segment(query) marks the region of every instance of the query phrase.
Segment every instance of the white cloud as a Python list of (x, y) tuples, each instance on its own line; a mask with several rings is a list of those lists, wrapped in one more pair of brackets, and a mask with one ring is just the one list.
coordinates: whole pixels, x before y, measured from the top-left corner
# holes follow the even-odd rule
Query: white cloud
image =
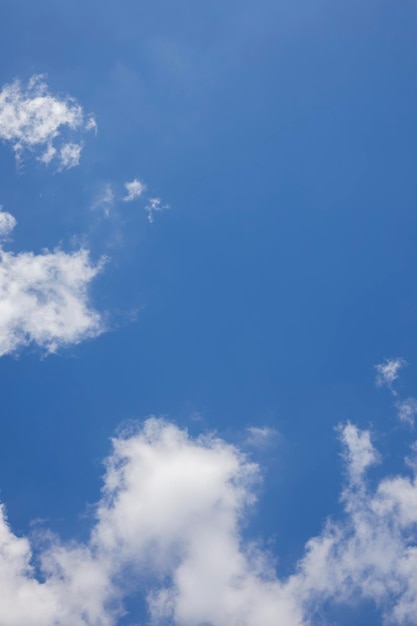
[(16, 221), (13, 215), (7, 212), (3, 211), (0, 205), (0, 239), (4, 239), (9, 235), (16, 225)]
[(378, 387), (384, 386), (388, 387), (395, 396), (397, 393), (393, 388), (393, 384), (398, 378), (400, 369), (406, 365), (406, 361), (402, 358), (396, 358), (394, 359), (386, 359), (384, 363), (379, 364), (375, 366), (377, 373), (376, 379), (376, 383)]
[(404, 422), (410, 425), (414, 424), (417, 413), (417, 399), (411, 397), (397, 403), (397, 414), (399, 419)]
[(377, 461), (378, 456), (370, 444), (369, 433), (362, 433), (352, 426), (347, 426), (341, 434), (346, 451), (346, 458), (350, 459), (349, 470), (350, 479), (342, 497), (345, 506), (346, 518), (339, 522), (329, 521), (321, 535), (308, 543), (306, 556), (293, 580), (294, 586), (311, 612), (327, 601), (338, 603), (354, 603), (359, 598), (372, 600), (382, 612), (382, 621), (387, 624), (406, 625), (416, 624), (417, 606), (417, 484), (415, 472), (412, 476), (396, 476), (383, 479), (373, 490), (369, 487), (364, 470)]
[(125, 182), (124, 187), (126, 188), (127, 194), (123, 199), (123, 201), (128, 202), (132, 201), (140, 197), (146, 189), (146, 185), (137, 179), (135, 179), (130, 182)]
[[(92, 116), (85, 116), (82, 108), (73, 98), (66, 96), (57, 96), (50, 94), (42, 75), (35, 75), (30, 80), (26, 88), (18, 80), (4, 86), (0, 92), (0, 139), (11, 144), (16, 156), (19, 161), (26, 151), (34, 152), (40, 160), (46, 164), (56, 159), (59, 169), (73, 167), (78, 164), (82, 147), (79, 142), (75, 143), (66, 140), (68, 132), (77, 133), (96, 129), (96, 123)], [(64, 131), (66, 136), (61, 137)]]
[[(94, 264), (90, 260), (88, 251), (83, 249), (70, 253), (66, 253), (58, 249), (51, 252), (47, 251), (37, 254), (30, 252), (13, 253), (0, 248), (0, 356), (14, 352), (21, 347), (32, 343), (37, 345), (48, 352), (53, 352), (62, 346), (79, 342), (86, 338), (95, 336), (104, 330), (104, 324), (99, 314), (89, 306), (88, 287), (101, 268), (102, 263)], [(4, 236), (16, 224), (11, 214), (0, 212), (0, 230)]]
[(161, 198), (148, 198), (148, 204), (144, 207), (148, 214), (148, 221), (153, 224), (154, 218), (154, 214), (170, 208), (168, 204), (161, 205)]
[[(255, 499), (255, 487), (259, 479), (258, 466), (249, 462), (235, 447), (210, 437), (193, 439), (174, 425), (150, 418), (138, 432), (115, 438), (113, 452), (107, 461), (102, 498), (97, 506), (95, 520), (88, 543), (61, 543), (56, 537), (44, 536), (40, 543), (15, 536), (1, 516), (0, 521), (0, 586), (4, 592), (0, 602), (0, 623), (5, 626), (43, 626), (50, 623), (59, 626), (111, 626), (116, 624), (123, 611), (122, 603), (124, 596), (141, 591), (147, 593), (149, 611), (155, 625), (192, 626), (203, 624), (214, 626), (310, 626), (323, 622), (316, 619), (327, 604), (355, 603), (360, 597), (374, 601), (381, 611), (384, 623), (404, 626), (416, 623), (417, 607), (417, 482), (415, 474), (385, 478), (372, 489), (366, 476), (367, 470), (379, 460), (368, 433), (349, 424), (341, 430), (348, 480), (342, 495), (346, 515), (339, 521), (329, 520), (321, 534), (308, 542), (305, 555), (293, 575), (286, 579), (277, 578), (273, 562), (268, 555), (242, 538), (241, 528)], [(40, 578), (36, 577), (32, 563), (38, 563)]]
[(253, 486), (258, 479), (257, 466), (250, 463), (233, 447), (213, 438), (193, 440), (173, 425), (151, 418), (137, 434), (114, 439), (114, 451), (108, 460), (102, 498), (97, 507), (96, 523), (86, 544), (62, 544), (55, 538), (43, 538), (38, 557), (41, 579), (37, 579), (30, 565), (32, 549), (27, 539), (16, 537), (4, 523), (0, 531), (0, 570), (3, 574), (7, 596), (6, 602), (0, 601), (0, 623), (6, 625), (42, 626), (46, 624), (90, 626), (109, 626), (117, 623), (123, 597), (144, 585), (148, 592), (149, 609), (157, 625), (167, 618), (174, 624), (210, 623), (216, 626), (274, 626), (278, 623), (302, 626), (301, 612), (285, 585), (275, 579), (266, 556), (241, 542), (240, 523), (248, 506), (254, 502)]
[(67, 143), (62, 146), (60, 153), (60, 165), (61, 169), (69, 169), (78, 165), (80, 160), (81, 152), (82, 148), (82, 144), (72, 143)]

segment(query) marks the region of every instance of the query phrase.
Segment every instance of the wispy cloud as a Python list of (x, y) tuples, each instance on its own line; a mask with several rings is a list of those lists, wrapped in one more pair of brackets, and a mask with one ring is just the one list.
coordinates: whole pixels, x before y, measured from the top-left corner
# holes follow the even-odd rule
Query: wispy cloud
[(399, 371), (406, 365), (406, 361), (402, 358), (396, 358), (392, 359), (386, 359), (383, 363), (375, 365), (376, 373), (377, 371), (376, 380), (376, 385), (380, 387), (385, 386), (389, 388), (393, 395), (396, 395), (397, 393), (393, 388), (393, 383), (398, 379), (399, 375)]
[(34, 75), (25, 87), (17, 80), (10, 84), (6, 84), (0, 92), (0, 139), (11, 144), (17, 159), (21, 159), (25, 152), (33, 152), (39, 160), (47, 164), (53, 161), (57, 163), (59, 169), (65, 169), (73, 167), (79, 163), (82, 145), (79, 141), (74, 143), (69, 137), (75, 134), (96, 129), (96, 123), (94, 117), (85, 115), (81, 106), (72, 98), (68, 96), (57, 96), (50, 93), (42, 75)]
[(83, 147), (81, 143), (67, 143), (62, 146), (59, 154), (60, 166), (61, 169), (69, 169), (78, 165), (80, 160), (82, 148)]
[(269, 427), (263, 426), (265, 427), (247, 427), (247, 435), (246, 442), (249, 446), (260, 449), (267, 447), (272, 444), (276, 442), (279, 436), (278, 432), (274, 429)]
[[(105, 329), (100, 314), (89, 306), (88, 288), (91, 282), (101, 269), (102, 263), (94, 264), (90, 259), (88, 251), (83, 249), (70, 253), (57, 249), (51, 252), (45, 251), (40, 254), (25, 252), (15, 254), (0, 247), (0, 356), (13, 353), (25, 345), (35, 344), (50, 353), (66, 345), (77, 343), (89, 337), (97, 336)], [(0, 235), (8, 235), (16, 223), (14, 217), (8, 213), (0, 212)]]
[[(105, 217), (120, 215), (117, 208), (120, 201), (125, 202), (131, 202), (143, 197), (147, 187), (145, 183), (135, 178), (134, 180), (124, 183), (124, 187), (126, 192), (124, 196), (117, 192), (117, 185), (110, 183), (105, 184), (95, 198), (91, 206), (92, 209), (101, 209)], [(146, 204), (144, 208), (147, 214), (149, 223), (153, 223), (155, 214), (170, 208), (169, 204), (163, 204), (160, 198), (156, 197), (149, 197), (145, 199)]]
[(148, 221), (153, 224), (155, 213), (171, 208), (169, 204), (162, 204), (161, 198), (149, 198), (146, 207), (145, 205), (145, 210), (148, 214)]
[(112, 184), (108, 183), (105, 183), (95, 197), (91, 205), (91, 210), (100, 210), (108, 218), (115, 204), (116, 198), (114, 190)]
[(146, 185), (142, 182), (137, 179), (135, 179), (130, 182), (125, 182), (124, 186), (127, 192), (127, 194), (122, 198), (124, 202), (129, 202), (134, 200), (138, 198), (143, 194), (146, 189)]
[[(397, 399), (398, 397), (398, 392), (393, 388), (393, 384), (399, 377), (399, 371), (408, 363), (402, 358), (396, 358), (394, 359), (388, 359), (384, 362), (376, 366), (377, 373), (376, 382), (377, 386), (386, 386)], [(395, 403), (395, 408), (397, 412), (397, 416), (400, 421), (413, 427), (417, 413), (417, 399), (413, 397), (409, 397), (402, 400), (397, 400)]]
[(400, 401), (396, 404), (398, 418), (402, 421), (412, 426), (415, 422), (415, 418), (417, 415), (417, 399), (412, 397), (407, 398), (407, 399)]

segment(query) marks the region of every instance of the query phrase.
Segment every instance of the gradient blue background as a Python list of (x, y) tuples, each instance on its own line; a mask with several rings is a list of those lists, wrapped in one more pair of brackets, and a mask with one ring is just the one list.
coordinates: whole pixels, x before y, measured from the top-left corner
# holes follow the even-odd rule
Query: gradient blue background
[[(96, 116), (100, 133), (87, 139), (80, 167), (57, 175), (31, 160), (18, 172), (9, 148), (0, 147), (1, 204), (18, 218), (13, 248), (40, 250), (92, 230), (91, 202), (100, 184), (139, 178), (173, 207), (148, 224), (145, 213), (133, 204), (124, 206), (123, 244), (108, 247), (109, 232), (98, 231), (92, 239), (95, 258), (107, 253), (112, 259), (92, 290), (96, 307), (108, 311), (112, 333), (42, 360), (36, 349), (1, 359), (0, 491), (14, 531), (26, 533), (33, 518), (43, 518), (64, 537), (83, 537), (88, 529), (88, 504), (99, 498), (101, 461), (110, 449), (109, 438), (123, 420), (163, 414), (196, 432), (209, 428), (240, 445), (248, 425), (273, 427), (281, 433), (274, 447), (253, 456), (265, 466), (265, 479), (258, 510), (246, 532), (272, 539), (280, 573), (290, 573), (308, 538), (319, 532), (327, 515), (337, 513), (343, 474), (335, 426), (348, 419), (375, 430), (387, 469), (397, 469), (411, 435), (398, 427), (389, 393), (375, 389), (373, 366), (385, 357), (402, 355), (409, 363), (401, 383), (406, 393), (414, 393), (417, 358), (417, 213), (416, 209), (417, 115), (417, 5), (410, 1), (246, 1), (179, 2), (3, 0), (0, 12), (0, 83), (46, 72), (51, 90), (73, 95)], [(329, 615), (339, 625), (380, 624), (371, 607)], [(130, 312), (137, 311), (137, 321), (129, 321)]]

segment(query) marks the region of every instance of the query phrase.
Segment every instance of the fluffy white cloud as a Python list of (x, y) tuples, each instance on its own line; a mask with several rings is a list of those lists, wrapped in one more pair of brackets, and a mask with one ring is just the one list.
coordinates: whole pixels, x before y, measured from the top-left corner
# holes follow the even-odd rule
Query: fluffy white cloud
[(70, 168), (78, 164), (82, 147), (81, 143), (68, 140), (68, 132), (77, 133), (96, 129), (96, 123), (93, 117), (85, 115), (82, 108), (73, 98), (66, 96), (61, 97), (50, 94), (42, 76), (36, 74), (30, 80), (26, 88), (18, 80), (4, 86), (0, 92), (0, 139), (11, 144), (17, 158), (21, 159), (25, 151), (35, 152), (38, 158), (46, 164), (55, 160), (60, 169)]
[(257, 625), (274, 626), (279, 622), (295, 626), (302, 624), (301, 612), (284, 585), (275, 579), (267, 559), (254, 548), (242, 545), (239, 526), (246, 509), (254, 501), (253, 486), (258, 479), (258, 467), (248, 462), (234, 447), (213, 438), (193, 440), (173, 425), (151, 418), (137, 434), (115, 439), (113, 454), (108, 458), (102, 498), (97, 507), (96, 523), (87, 544), (64, 545), (54, 538), (44, 538), (37, 557), (42, 579), (37, 579), (31, 565), (32, 550), (27, 539), (15, 537), (4, 520), (0, 529), (0, 569), (7, 584), (7, 600), (0, 603), (0, 623), (6, 625), (44, 626), (44, 624), (94, 626), (114, 625), (121, 614), (121, 599), (144, 584), (148, 591), (149, 610), (157, 624), (168, 618), (175, 624)]
[(126, 182), (124, 185), (126, 189), (127, 193), (125, 197), (123, 197), (123, 201), (129, 202), (134, 200), (140, 197), (146, 189), (146, 185), (137, 179), (135, 179), (130, 182)]
[[(66, 253), (58, 249), (51, 252), (45, 251), (40, 254), (25, 252), (15, 254), (0, 247), (0, 356), (14, 352), (22, 346), (33, 343), (39, 346), (48, 352), (53, 352), (62, 346), (79, 342), (84, 339), (98, 335), (104, 328), (100, 315), (90, 307), (88, 295), (89, 284), (101, 269), (103, 263), (95, 264), (90, 260), (88, 251), (83, 249), (70, 253)], [(9, 213), (0, 212), (0, 235), (8, 234), (16, 222)]]
[(396, 392), (393, 388), (393, 384), (398, 378), (400, 369), (406, 365), (406, 361), (402, 358), (396, 358), (394, 359), (386, 359), (383, 363), (375, 365), (376, 373), (377, 371), (376, 379), (376, 383), (378, 387), (384, 386), (388, 387), (395, 396)]
[[(369, 487), (366, 472), (379, 459), (368, 434), (349, 424), (341, 430), (348, 481), (342, 495), (346, 516), (340, 521), (328, 521), (321, 535), (308, 541), (305, 556), (291, 577), (278, 580), (272, 560), (255, 546), (243, 540), (241, 530), (248, 509), (255, 501), (255, 487), (259, 479), (259, 469), (234, 447), (212, 437), (193, 439), (174, 425), (150, 418), (139, 431), (115, 438), (113, 452), (107, 461), (102, 498), (96, 507), (96, 519), (88, 542), (64, 544), (47, 535), (38, 546), (13, 534), (2, 515), (0, 519), (0, 586), (4, 592), (0, 601), (0, 624), (7, 626), (43, 626), (50, 623), (59, 626), (114, 626), (123, 612), (122, 601), (127, 594), (146, 593), (150, 615), (154, 624), (229, 626), (309, 626), (322, 622), (317, 617), (327, 603), (350, 603), (361, 597), (373, 600), (380, 608), (386, 624), (408, 625), (416, 623), (417, 607), (417, 483), (415, 474), (385, 478), (374, 488)], [(33, 564), (37, 564), (40, 577), (36, 577)]]

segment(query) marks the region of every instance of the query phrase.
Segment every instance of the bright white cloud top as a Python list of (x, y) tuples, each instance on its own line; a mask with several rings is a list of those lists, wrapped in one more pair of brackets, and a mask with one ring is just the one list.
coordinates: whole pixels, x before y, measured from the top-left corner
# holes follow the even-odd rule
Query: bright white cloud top
[(146, 189), (146, 185), (137, 179), (135, 179), (130, 182), (125, 182), (124, 186), (127, 192), (127, 194), (123, 197), (123, 201), (128, 202), (132, 201), (140, 197)]
[(72, 97), (52, 95), (49, 91), (42, 75), (35, 75), (29, 81), (27, 87), (23, 87), (20, 81), (16, 80), (10, 84), (6, 84), (0, 92), (0, 139), (11, 144), (17, 159), (21, 159), (25, 152), (34, 152), (38, 159), (47, 164), (54, 161), (60, 169), (67, 169), (78, 165), (82, 148), (79, 138), (81, 133), (96, 129), (96, 123), (93, 116), (86, 116), (81, 106)]
[[(58, 249), (51, 252), (47, 251), (37, 254), (30, 252), (13, 253), (0, 248), (0, 356), (11, 353), (28, 344), (35, 344), (50, 353), (66, 345), (77, 343), (87, 338), (96, 336), (104, 330), (104, 325), (99, 313), (90, 307), (88, 293), (90, 283), (102, 268), (102, 262), (95, 264), (91, 261), (88, 250), (82, 249), (68, 254)], [(6, 236), (17, 223), (11, 214), (0, 211), (0, 236)]]
[[(368, 433), (349, 424), (340, 431), (347, 467), (348, 482), (342, 494), (345, 510), (344, 520), (327, 522), (321, 535), (308, 542), (305, 555), (292, 576), (279, 580), (269, 555), (243, 539), (241, 532), (248, 510), (255, 502), (260, 469), (234, 447), (219, 439), (208, 437), (193, 439), (174, 425), (157, 419), (149, 419), (138, 432), (114, 439), (112, 455), (107, 459), (102, 498), (96, 508), (96, 517), (88, 542), (63, 544), (57, 537), (35, 535), (34, 540), (16, 536), (8, 526), (2, 509), (0, 532), (0, 584), (3, 591), (0, 607), (0, 623), (9, 626), (42, 626), (46, 624), (90, 626), (116, 625), (123, 612), (122, 602), (127, 595), (146, 592), (149, 612), (154, 624), (169, 623), (178, 626), (209, 624), (213, 626), (309, 626), (319, 623), (316, 619), (324, 602), (355, 603), (360, 598), (372, 600), (380, 609), (387, 624), (411, 624), (417, 612), (417, 554), (415, 546), (417, 526), (417, 486), (415, 474), (385, 478), (373, 490), (367, 486), (366, 471), (379, 460)], [(38, 580), (34, 567), (36, 563), (42, 575)]]

